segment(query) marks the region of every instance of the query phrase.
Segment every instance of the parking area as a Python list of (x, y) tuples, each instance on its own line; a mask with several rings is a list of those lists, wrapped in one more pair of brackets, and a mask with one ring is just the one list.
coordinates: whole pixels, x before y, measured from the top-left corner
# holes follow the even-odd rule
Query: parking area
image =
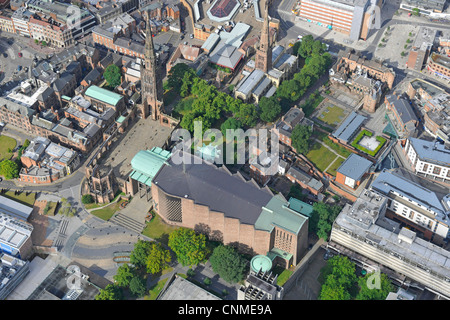
[(326, 264), (326, 260), (324, 260), (324, 256), (326, 252), (324, 248), (319, 248), (315, 255), (310, 259), (312, 259), (303, 274), (298, 277), (295, 284), (285, 293), (284, 300), (317, 300), (321, 290), (321, 286), (318, 280), (319, 279), (320, 271)]

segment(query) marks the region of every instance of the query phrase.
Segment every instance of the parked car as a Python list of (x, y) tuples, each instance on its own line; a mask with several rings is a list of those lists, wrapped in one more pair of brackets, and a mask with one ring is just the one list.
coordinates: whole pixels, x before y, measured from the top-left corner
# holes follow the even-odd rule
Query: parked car
[(21, 52), (19, 52), (18, 55), (20, 57), (22, 57), (23, 56)]
[(17, 71), (21, 71), (22, 70), (22, 66), (18, 65), (17, 70)]
[(7, 53), (3, 53), (3, 57), (6, 58), (8, 57)]

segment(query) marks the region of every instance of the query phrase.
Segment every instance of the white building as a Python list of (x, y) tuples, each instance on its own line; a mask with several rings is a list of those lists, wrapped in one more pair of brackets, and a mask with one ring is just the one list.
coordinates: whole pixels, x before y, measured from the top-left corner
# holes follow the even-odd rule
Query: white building
[(450, 193), (448, 193), (448, 188), (439, 187), (443, 192), (434, 192), (439, 186), (433, 184), (419, 177), (397, 168), (395, 171), (382, 171), (372, 184), (371, 189), (385, 196), (388, 200), (388, 209), (393, 213), (392, 217), (407, 224), (412, 228), (419, 232), (423, 233), (424, 238), (437, 242), (449, 237), (450, 223)]
[(383, 215), (386, 210), (387, 202), (385, 198), (372, 191), (365, 190), (353, 205), (346, 205), (334, 222), (328, 247), (347, 256), (370, 272), (378, 270), (385, 273), (399, 284), (409, 283), (421, 286), (433, 292), (450, 298), (450, 252), (416, 236), (416, 233), (405, 228), (400, 228), (400, 224), (388, 219)]
[(404, 150), (406, 156), (409, 161), (413, 171), (419, 175), (423, 175), (426, 177), (448, 183), (450, 183), (450, 149), (446, 148), (446, 146), (436, 141), (428, 141), (415, 138), (409, 138), (406, 143)]

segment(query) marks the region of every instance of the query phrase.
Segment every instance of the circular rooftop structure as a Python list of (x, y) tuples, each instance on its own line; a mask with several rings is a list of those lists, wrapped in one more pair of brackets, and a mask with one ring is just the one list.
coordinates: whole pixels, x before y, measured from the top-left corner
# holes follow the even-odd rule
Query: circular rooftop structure
[(263, 272), (267, 272), (271, 270), (272, 266), (272, 261), (268, 256), (264, 255), (256, 255), (251, 259), (250, 264), (252, 271), (257, 272), (261, 271)]
[(207, 12), (208, 18), (214, 21), (221, 22), (227, 21), (231, 20), (234, 15), (239, 8), (240, 4), (239, 0), (216, 0), (211, 6)]

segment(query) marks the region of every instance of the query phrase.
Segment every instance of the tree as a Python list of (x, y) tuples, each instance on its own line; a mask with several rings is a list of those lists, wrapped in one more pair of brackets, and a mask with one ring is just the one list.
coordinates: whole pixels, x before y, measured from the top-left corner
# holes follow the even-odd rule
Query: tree
[(133, 269), (127, 264), (122, 264), (118, 269), (116, 275), (113, 276), (116, 285), (120, 287), (128, 287), (132, 278), (136, 275)]
[(130, 263), (134, 265), (138, 268), (141, 268), (146, 267), (147, 263), (147, 258), (149, 255), (151, 248), (151, 242), (139, 239), (136, 243), (135, 242), (134, 248), (130, 255)]
[(341, 211), (341, 207), (337, 205), (331, 205), (321, 202), (317, 202), (313, 204), (313, 209), (312, 216), (310, 220), (309, 227), (310, 232), (316, 233), (318, 237), (322, 238), (326, 241), (331, 231), (332, 225), (334, 221), (340, 212)]
[(183, 79), (185, 75), (185, 71), (192, 70), (187, 64), (183, 63), (179, 63), (177, 64), (171, 68), (168, 74), (168, 80), (167, 85), (169, 88), (173, 88), (176, 92), (180, 92), (180, 89), (183, 83)]
[(226, 130), (230, 129), (237, 130), (235, 129), (239, 129), (242, 127), (242, 123), (238, 120), (234, 118), (227, 118), (222, 124), (220, 128), (222, 133), (225, 138), (226, 136)]
[(212, 254), (209, 260), (214, 271), (214, 272), (218, 273), (221, 278), (230, 283), (235, 283), (240, 281), (243, 279), (246, 272), (247, 261), (231, 246), (227, 245), (220, 245), (214, 249)]
[(111, 284), (110, 284), (105, 287), (105, 289), (101, 289), (99, 293), (95, 296), (95, 300), (122, 300), (123, 298), (123, 294), (122, 290), (118, 286)]
[(324, 283), (323, 283), (319, 297), (320, 300), (347, 300), (351, 299), (351, 291), (357, 281), (357, 278), (355, 273), (356, 267), (354, 263), (344, 256), (339, 255), (333, 257), (327, 261), (327, 265), (322, 270), (322, 274), (325, 279)]
[(19, 176), (19, 167), (17, 163), (11, 160), (7, 159), (6, 159), (1, 162), (0, 163), (0, 175), (4, 176), (5, 179), (11, 179), (18, 178)]
[(412, 10), (412, 14), (416, 16), (420, 16), (420, 9), (418, 8), (413, 8)]
[(251, 127), (255, 126), (258, 118), (258, 116), (256, 108), (254, 104), (243, 103), (240, 107), (240, 108), (235, 114), (236, 119), (240, 120), (242, 124), (246, 126)]
[(93, 195), (87, 194), (86, 194), (82, 196), (81, 200), (83, 204), (89, 204), (94, 202), (94, 200), (92, 196)]
[(197, 234), (194, 230), (183, 228), (179, 228), (170, 234), (168, 246), (174, 251), (177, 256), (177, 260), (184, 266), (191, 265), (196, 265), (206, 259), (207, 252), (206, 243), (206, 236), (202, 234)]
[(148, 254), (146, 262), (146, 268), (149, 273), (155, 274), (167, 268), (171, 260), (171, 256), (169, 250), (165, 249), (160, 243), (156, 243), (156, 242), (151, 244), (149, 253)]
[(117, 65), (113, 64), (107, 67), (104, 72), (103, 75), (104, 78), (110, 87), (114, 88), (119, 85), (121, 84), (121, 73), (120, 69)]
[(132, 278), (129, 284), (129, 288), (132, 294), (133, 294), (139, 298), (145, 295), (147, 289), (146, 288), (146, 283), (145, 279), (141, 277), (136, 275), (136, 276)]
[(259, 103), (260, 111), (260, 119), (265, 122), (273, 122), (280, 114), (282, 110), (281, 111), (281, 106), (276, 97), (273, 96), (269, 98), (263, 97), (262, 97)]
[[(358, 283), (360, 289), (357, 296), (356, 295), (356, 300), (385, 300), (388, 294), (394, 290), (393, 286), (386, 274), (380, 273), (368, 273), (363, 277), (359, 278)], [(373, 286), (368, 285), (373, 277), (380, 277), (375, 280), (379, 282), (379, 287)]]
[(306, 154), (309, 150), (309, 140), (312, 134), (312, 131), (310, 127), (306, 125), (297, 124), (294, 128), (292, 132), (291, 137), (292, 145), (295, 149), (297, 153)]

